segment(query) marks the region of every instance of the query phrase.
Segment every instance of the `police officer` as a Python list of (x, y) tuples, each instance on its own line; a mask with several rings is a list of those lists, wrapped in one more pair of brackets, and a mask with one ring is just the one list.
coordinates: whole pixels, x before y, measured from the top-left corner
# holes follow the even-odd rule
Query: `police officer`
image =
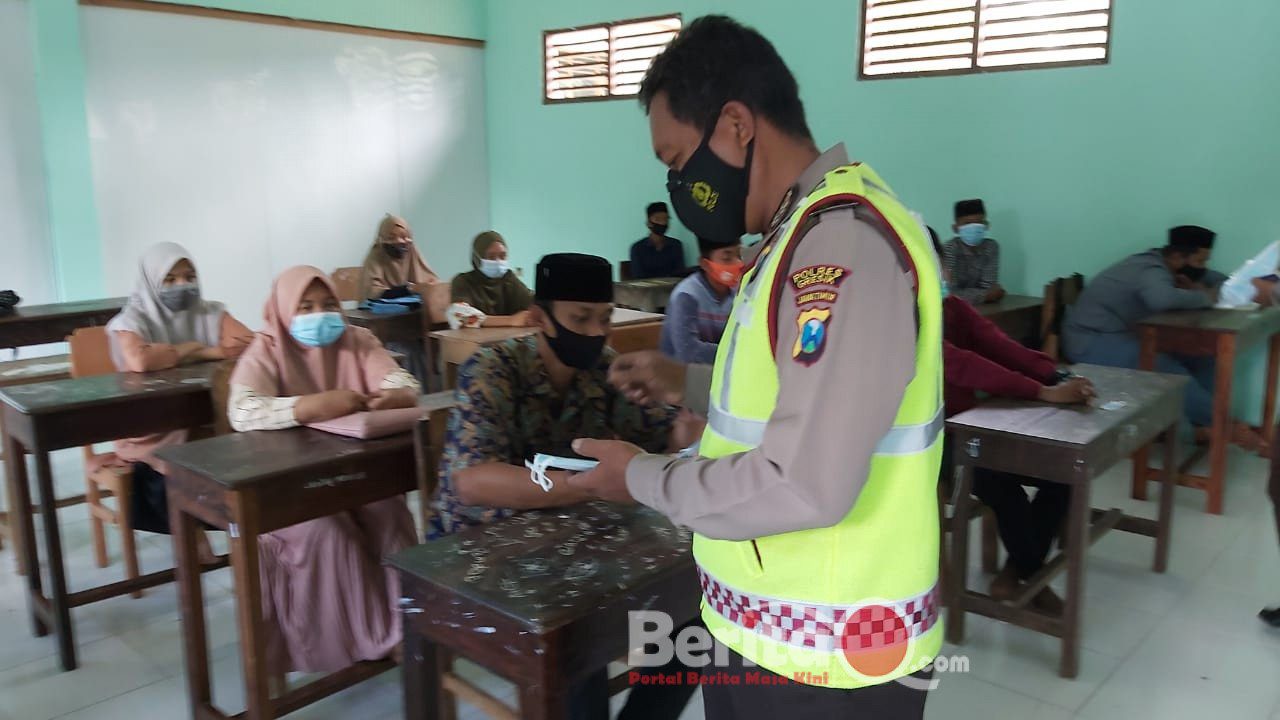
[(704, 593), (703, 619), (728, 658), (728, 667), (704, 667), (706, 716), (713, 719), (922, 718), (932, 660), (940, 648), (936, 485), (941, 451), (942, 412), (940, 275), (932, 245), (886, 184), (866, 165), (851, 164), (842, 145), (819, 153), (808, 128), (795, 79), (770, 43), (761, 34), (724, 16), (708, 16), (691, 23), (654, 62), (640, 88), (657, 156), (669, 169), (669, 189), (676, 214), (693, 234), (716, 242), (760, 232), (764, 239), (753, 248), (714, 366), (681, 365), (656, 353), (632, 354), (615, 360), (610, 379), (635, 400), (681, 404), (709, 417), (698, 459), (678, 460), (616, 441), (579, 440), (574, 449), (601, 461), (597, 469), (569, 480), (608, 500), (642, 502), (695, 531), (694, 552)]

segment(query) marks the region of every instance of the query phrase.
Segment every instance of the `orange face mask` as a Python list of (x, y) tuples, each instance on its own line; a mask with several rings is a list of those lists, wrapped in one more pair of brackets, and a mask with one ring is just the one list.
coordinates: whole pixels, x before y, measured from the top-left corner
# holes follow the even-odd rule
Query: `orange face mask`
[(744, 273), (744, 261), (738, 260), (728, 264), (715, 263), (703, 258), (700, 262), (700, 266), (712, 281), (731, 290), (737, 288)]

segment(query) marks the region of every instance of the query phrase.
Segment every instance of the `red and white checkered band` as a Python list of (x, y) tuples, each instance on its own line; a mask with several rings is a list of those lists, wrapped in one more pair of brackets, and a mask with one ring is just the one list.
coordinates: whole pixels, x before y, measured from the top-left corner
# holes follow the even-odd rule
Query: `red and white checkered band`
[[(903, 643), (922, 635), (935, 625), (939, 614), (937, 585), (918, 596), (902, 600), (869, 602), (854, 606), (815, 605), (749, 595), (724, 584), (699, 567), (698, 571), (704, 597), (709, 606), (731, 623), (778, 642), (823, 652), (832, 652), (846, 649), (873, 650)], [(887, 612), (890, 608), (897, 614), (896, 619)]]

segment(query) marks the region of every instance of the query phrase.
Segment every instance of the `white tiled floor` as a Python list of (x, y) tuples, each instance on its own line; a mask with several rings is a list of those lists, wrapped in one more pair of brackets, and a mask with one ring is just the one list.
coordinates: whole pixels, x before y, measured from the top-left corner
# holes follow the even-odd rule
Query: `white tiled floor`
[[(1204, 515), (1202, 493), (1179, 489), (1170, 572), (1151, 574), (1152, 542), (1144, 538), (1112, 532), (1093, 547), (1086, 584), (1086, 624), (1080, 676), (1071, 682), (1057, 677), (1058, 643), (1050, 638), (971, 615), (965, 645), (945, 647), (946, 656), (968, 656), (969, 673), (944, 675), (928, 702), (930, 720), (1002, 719), (1017, 720), (1131, 720), (1135, 718), (1280, 720), (1280, 633), (1266, 629), (1254, 616), (1261, 606), (1280, 601), (1280, 556), (1265, 491), (1265, 461), (1234, 453), (1224, 517)], [(32, 638), (10, 548), (0, 551), (0, 720), (110, 720), (123, 719), (177, 720), (188, 717), (181, 663), (181, 639), (174, 586), (153, 589), (142, 599), (119, 598), (73, 611), (82, 667), (73, 673), (58, 672), (52, 640)], [(230, 571), (205, 575), (215, 696), (222, 708), (236, 713), (243, 706)], [(382, 720), (401, 717), (399, 674), (389, 673), (290, 716), (312, 720), (328, 718)], [(120, 564), (97, 570), (92, 561), (84, 506), (64, 509), (60, 514), (70, 584), (75, 588), (120, 578)], [(1118, 468), (1095, 485), (1094, 506), (1119, 506), (1137, 514), (1154, 515), (1155, 505), (1127, 499), (1127, 467)], [(144, 535), (140, 546), (144, 571), (168, 566), (171, 559), (168, 538)], [(78, 452), (55, 454), (54, 467), (64, 495), (80, 491)], [(475, 683), (511, 701), (512, 686), (473, 665), (462, 663), (458, 670)], [(690, 720), (704, 716), (697, 696), (682, 718)], [(464, 707), (460, 717), (471, 720), (483, 717), (476, 708)], [(970, 585), (985, 582), (976, 566), (971, 569)]]

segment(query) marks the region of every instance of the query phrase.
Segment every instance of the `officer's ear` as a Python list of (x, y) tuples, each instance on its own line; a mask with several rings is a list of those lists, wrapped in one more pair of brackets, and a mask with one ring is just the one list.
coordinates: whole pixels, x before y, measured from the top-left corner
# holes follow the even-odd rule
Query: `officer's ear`
[(721, 122), (728, 124), (732, 130), (735, 143), (738, 147), (744, 149), (755, 138), (757, 129), (755, 114), (743, 103), (732, 99), (723, 106), (721, 113)]
[(555, 334), (549, 315), (550, 311), (551, 302), (536, 302), (528, 308), (531, 323), (545, 334), (552, 336), (556, 335)]

